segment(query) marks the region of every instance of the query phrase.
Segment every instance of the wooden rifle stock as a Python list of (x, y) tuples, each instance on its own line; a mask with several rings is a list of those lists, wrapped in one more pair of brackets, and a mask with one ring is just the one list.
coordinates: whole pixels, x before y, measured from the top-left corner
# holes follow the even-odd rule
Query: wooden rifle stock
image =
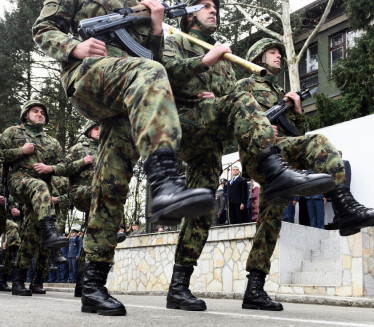
[[(266, 69), (258, 65), (252, 63), (237, 56), (230, 53), (224, 53), (223, 58), (233, 63), (242, 67), (251, 72), (263, 77), (267, 75)], [(212, 49), (213, 45), (210, 44), (192, 36), (181, 31), (173, 27), (169, 26), (168, 28), (169, 34), (180, 34), (184, 37), (189, 41), (199, 46), (208, 51)]]

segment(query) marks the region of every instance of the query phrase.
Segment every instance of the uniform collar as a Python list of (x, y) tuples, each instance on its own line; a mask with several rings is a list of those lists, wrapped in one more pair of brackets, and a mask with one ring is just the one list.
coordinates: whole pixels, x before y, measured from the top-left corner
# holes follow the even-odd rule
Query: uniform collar
[(189, 32), (189, 34), (198, 38), (199, 39), (209, 43), (212, 44), (212, 45), (216, 43), (215, 39), (211, 36), (198, 30), (192, 29)]

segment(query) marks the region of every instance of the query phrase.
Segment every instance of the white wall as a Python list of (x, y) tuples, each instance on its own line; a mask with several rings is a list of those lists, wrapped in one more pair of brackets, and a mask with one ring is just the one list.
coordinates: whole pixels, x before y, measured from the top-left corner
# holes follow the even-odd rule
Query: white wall
[(364, 117), (345, 122), (311, 132), (312, 134), (317, 133), (323, 134), (335, 145), (337, 149), (342, 151), (344, 160), (350, 161), (352, 172), (351, 191), (356, 200), (368, 207), (374, 207), (374, 190), (373, 192), (374, 183), (374, 115), (370, 115)]

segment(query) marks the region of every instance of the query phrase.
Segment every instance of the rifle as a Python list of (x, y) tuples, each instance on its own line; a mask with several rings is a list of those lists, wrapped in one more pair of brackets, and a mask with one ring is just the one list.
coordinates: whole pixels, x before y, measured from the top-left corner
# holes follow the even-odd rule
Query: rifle
[[(144, 22), (149, 22), (151, 13), (148, 7), (142, 5), (138, 5), (133, 7), (127, 7), (116, 10), (115, 13), (105, 15), (82, 20), (78, 27), (78, 31), (83, 40), (86, 40), (93, 37), (108, 44), (120, 46), (121, 49), (127, 52), (132, 56), (141, 57), (152, 59), (152, 52), (142, 46), (134, 40), (126, 30), (126, 27)], [(180, 2), (177, 0), (175, 6), (169, 6), (165, 3), (161, 3), (165, 8), (165, 15), (171, 19), (199, 11), (205, 6), (203, 5), (196, 5), (188, 7), (185, 3)]]
[(4, 197), (5, 203), (4, 208), (5, 206), (5, 211), (8, 211), (9, 197), (9, 191), (7, 185), (7, 178), (9, 170), (9, 167), (4, 164), (3, 163), (2, 170), (1, 181), (3, 185), (4, 193)]
[[(294, 103), (288, 105), (286, 101), (287, 100), (283, 99), (278, 101), (276, 105), (266, 111), (265, 115), (269, 120), (271, 124), (279, 123), (282, 127), (293, 135), (298, 137), (299, 133), (297, 128), (289, 122), (283, 114), (286, 110), (294, 108)], [(306, 100), (312, 96), (312, 95), (318, 91), (318, 86), (312, 90), (307, 89), (302, 92), (296, 92), (300, 97), (302, 102)]]

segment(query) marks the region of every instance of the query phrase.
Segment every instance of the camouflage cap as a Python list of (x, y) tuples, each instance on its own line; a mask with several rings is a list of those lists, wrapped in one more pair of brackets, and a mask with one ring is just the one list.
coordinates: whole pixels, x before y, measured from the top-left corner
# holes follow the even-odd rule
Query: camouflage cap
[[(183, 32), (187, 33), (189, 32), (189, 28), (187, 19), (187, 15), (183, 15), (180, 21), (180, 27)], [(216, 16), (217, 20), (217, 28), (219, 27), (220, 23), (220, 11), (219, 13), (220, 5), (220, 0), (213, 0), (214, 3), (216, 7), (217, 12)], [(187, 6), (192, 6), (198, 4), (198, 3), (203, 0), (187, 0), (186, 2)]]
[(285, 52), (285, 48), (282, 42), (279, 41), (275, 39), (269, 38), (265, 38), (258, 41), (254, 44), (251, 47), (248, 51), (246, 56), (246, 60), (252, 62), (266, 51), (271, 48), (275, 47), (279, 49), (281, 53), (282, 57), (284, 57)]
[(96, 127), (94, 126), (98, 126), (101, 125), (97, 122), (93, 121), (87, 121), (87, 122), (84, 127), (84, 131), (83, 134), (87, 137), (89, 138), (89, 135), (88, 135), (92, 128)]
[(40, 101), (36, 99), (31, 99), (24, 104), (21, 109), (20, 118), (23, 123), (26, 122), (26, 118), (25, 117), (29, 109), (36, 106), (43, 108), (45, 115), (45, 126), (49, 121), (48, 110), (46, 106)]

